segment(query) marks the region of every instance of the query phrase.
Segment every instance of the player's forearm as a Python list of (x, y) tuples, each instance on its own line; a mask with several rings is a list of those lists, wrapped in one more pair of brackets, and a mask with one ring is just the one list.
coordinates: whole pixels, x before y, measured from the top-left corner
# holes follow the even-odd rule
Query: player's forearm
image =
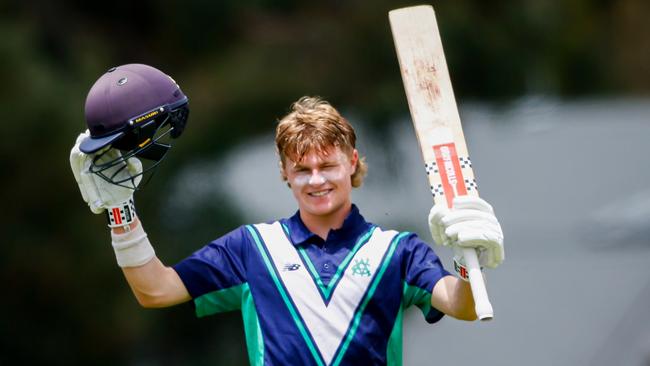
[(477, 319), (477, 315), (475, 311), (475, 304), (471, 289), (470, 283), (462, 280), (457, 279), (455, 286), (454, 295), (453, 297), (454, 305), (453, 307), (456, 309), (456, 313), (455, 317), (459, 319), (464, 320), (472, 321)]
[(154, 251), (140, 222), (136, 219), (126, 231), (124, 227), (116, 227), (112, 229), (111, 237), (118, 264), (122, 269), (126, 279), (139, 303), (145, 307), (165, 307), (188, 301), (190, 297), (182, 281), (173, 268), (167, 267), (156, 257)]
[(477, 315), (475, 311), (475, 306), (470, 284), (454, 276), (446, 276), (439, 281), (434, 288), (431, 302), (433, 307), (437, 308), (444, 313), (458, 319), (463, 320), (472, 321), (477, 319)]
[(122, 267), (124, 275), (136, 298), (142, 307), (153, 308), (167, 307), (188, 301), (191, 299), (179, 276), (173, 268), (167, 267), (156, 257), (142, 266), (134, 267)]

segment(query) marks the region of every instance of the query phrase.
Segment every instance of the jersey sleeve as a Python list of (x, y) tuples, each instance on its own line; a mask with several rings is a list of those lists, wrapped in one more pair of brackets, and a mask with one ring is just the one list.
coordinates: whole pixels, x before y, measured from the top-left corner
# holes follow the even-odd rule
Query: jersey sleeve
[(177, 264), (173, 267), (183, 282), (194, 301), (195, 309), (198, 316), (208, 315), (214, 313), (239, 309), (241, 305), (241, 295), (242, 287), (247, 283), (245, 267), (245, 257), (249, 240), (243, 226), (213, 241)]
[(441, 278), (450, 274), (443, 266), (439, 258), (431, 247), (423, 241), (415, 234), (411, 234), (403, 239), (403, 249), (402, 264), (404, 280), (405, 283), (404, 288), (403, 299), (404, 307), (414, 305), (419, 307), (423, 313), (427, 322), (434, 323), (440, 320), (445, 314), (431, 306), (431, 294), (434, 287)]

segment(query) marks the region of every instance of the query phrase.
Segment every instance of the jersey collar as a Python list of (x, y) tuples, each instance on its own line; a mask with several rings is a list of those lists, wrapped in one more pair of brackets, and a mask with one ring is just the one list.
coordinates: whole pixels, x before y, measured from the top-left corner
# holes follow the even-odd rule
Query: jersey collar
[[(356, 205), (352, 204), (351, 210), (345, 219), (341, 228), (332, 230), (331, 229), (328, 235), (328, 241), (346, 237), (355, 238), (365, 232), (370, 225), (363, 217), (360, 213)], [(300, 217), (299, 210), (294, 215), (282, 221), (287, 230), (292, 243), (297, 246), (306, 242), (314, 237), (318, 238), (318, 236), (310, 231), (305, 225)]]

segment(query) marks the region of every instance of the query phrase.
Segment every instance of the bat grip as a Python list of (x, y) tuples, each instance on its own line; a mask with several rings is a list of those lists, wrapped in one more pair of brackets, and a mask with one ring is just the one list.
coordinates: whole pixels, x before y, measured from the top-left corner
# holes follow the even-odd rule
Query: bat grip
[(489, 300), (483, 277), (478, 260), (476, 250), (473, 248), (463, 248), (463, 255), (465, 260), (465, 264), (468, 271), (468, 275), (471, 288), (475, 304), (475, 310), (479, 320), (484, 321), (488, 321), (493, 319), (493, 309)]

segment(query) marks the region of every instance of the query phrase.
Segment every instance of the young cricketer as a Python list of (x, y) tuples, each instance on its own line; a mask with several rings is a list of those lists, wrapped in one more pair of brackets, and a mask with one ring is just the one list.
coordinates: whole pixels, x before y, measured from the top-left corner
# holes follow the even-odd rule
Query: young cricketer
[[(275, 141), (279, 158), (281, 176), (293, 193), (298, 208), (294, 215), (264, 223), (243, 225), (204, 246), (174, 266), (166, 266), (156, 255), (133, 205), (132, 190), (96, 175), (98, 155), (122, 156), (120, 164), (108, 168), (104, 173), (137, 187), (142, 171), (138, 153), (131, 154), (118, 144), (123, 135), (105, 143), (115, 132), (92, 136), (93, 125), (106, 116), (88, 115), (88, 109), (113, 94), (89, 93), (86, 116), (90, 131), (80, 135), (71, 153), (71, 164), (84, 198), (94, 213), (108, 211), (112, 242), (118, 262), (138, 302), (145, 307), (166, 307), (192, 300), (198, 317), (234, 310), (241, 310), (250, 364), (258, 365), (401, 365), (403, 311), (412, 305), (419, 306), (428, 323), (435, 323), (445, 315), (464, 320), (476, 320), (470, 284), (445, 270), (434, 250), (415, 234), (382, 228), (366, 220), (351, 200), (352, 189), (362, 185), (368, 167), (356, 148), (356, 134), (350, 123), (328, 102), (314, 97), (301, 97), (277, 125)], [(458, 197), (452, 210), (434, 206), (428, 219), (436, 243), (455, 247), (474, 247), (480, 250), (482, 265), (495, 268), (503, 261), (503, 234), (490, 205), (479, 197)], [(131, 120), (153, 109), (148, 104), (145, 108), (129, 107), (121, 119)], [(127, 99), (152, 93), (144, 82)], [(111, 87), (125, 76), (115, 74), (106, 83)], [(177, 103), (172, 99), (156, 102), (162, 105)], [(130, 133), (127, 127), (120, 126), (125, 137)], [(181, 89), (174, 83), (171, 94)], [(121, 101), (111, 100), (113, 107)]]

